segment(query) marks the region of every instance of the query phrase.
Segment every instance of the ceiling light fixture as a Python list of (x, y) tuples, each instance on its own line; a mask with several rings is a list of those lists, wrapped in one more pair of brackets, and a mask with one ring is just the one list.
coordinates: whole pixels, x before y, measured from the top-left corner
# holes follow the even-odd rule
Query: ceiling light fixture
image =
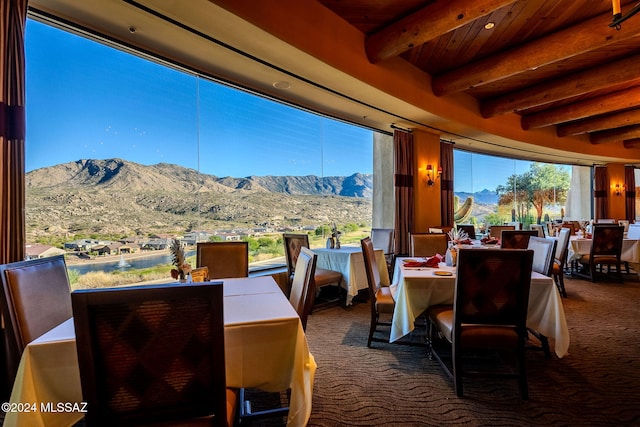
[(277, 81), (273, 83), (273, 86), (278, 89), (287, 89), (291, 88), (291, 83), (287, 81)]
[(495, 23), (493, 22), (489, 22), (485, 24), (484, 27), (487, 30), (493, 29), (495, 27)]

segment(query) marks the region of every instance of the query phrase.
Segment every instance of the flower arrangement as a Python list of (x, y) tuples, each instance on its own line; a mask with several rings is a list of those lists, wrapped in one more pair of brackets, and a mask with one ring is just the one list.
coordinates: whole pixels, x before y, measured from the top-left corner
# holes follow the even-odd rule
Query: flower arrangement
[(186, 261), (186, 259), (183, 246), (179, 240), (174, 238), (171, 244), (170, 249), (172, 256), (172, 262), (175, 268), (171, 270), (171, 275), (173, 279), (177, 279), (184, 280), (186, 277), (192, 270), (191, 266)]
[(459, 244), (464, 243), (469, 241), (469, 237), (468, 235), (464, 230), (460, 229), (453, 228), (447, 233), (450, 240), (454, 244)]
[(335, 248), (339, 249), (340, 247), (340, 240), (339, 240), (341, 233), (337, 228), (335, 221), (333, 224), (332, 231), (332, 237), (335, 241)]

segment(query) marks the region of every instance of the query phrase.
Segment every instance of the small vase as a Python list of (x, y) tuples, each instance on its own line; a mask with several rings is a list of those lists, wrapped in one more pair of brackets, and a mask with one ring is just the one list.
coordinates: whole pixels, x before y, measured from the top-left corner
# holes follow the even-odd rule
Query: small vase
[(333, 238), (332, 237), (328, 237), (326, 243), (326, 248), (329, 249), (333, 249), (335, 245), (335, 242)]
[(341, 247), (340, 241), (337, 238), (335, 241), (335, 249), (340, 249)]

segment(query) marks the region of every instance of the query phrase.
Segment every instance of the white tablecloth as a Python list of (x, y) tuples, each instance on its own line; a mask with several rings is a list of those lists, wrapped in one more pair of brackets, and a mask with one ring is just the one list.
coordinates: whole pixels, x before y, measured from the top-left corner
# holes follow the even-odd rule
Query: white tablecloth
[[(402, 257), (396, 263), (394, 274), (394, 283), (390, 286), (395, 302), (395, 307), (392, 321), (390, 342), (397, 340), (414, 330), (414, 320), (430, 306), (438, 304), (453, 304), (455, 289), (455, 267), (441, 267), (437, 270), (452, 271), (453, 276), (434, 276), (434, 269), (426, 268), (421, 269), (405, 268), (402, 264)], [(552, 278), (532, 271), (527, 320), (527, 326), (550, 338), (555, 340), (555, 352), (560, 358), (568, 354), (569, 340), (569, 333), (562, 302), (556, 286)]]
[[(299, 317), (274, 280), (270, 277), (224, 279), (224, 306), (226, 377), (228, 387), (260, 388), (266, 391), (280, 391), (291, 388), (288, 426), (305, 426), (311, 412), (313, 384), (316, 367), (315, 360), (309, 352), (307, 341)], [(6, 414), (4, 426), (55, 427), (72, 425), (84, 417), (82, 412), (65, 412), (49, 413), (39, 411), (41, 402), (83, 402), (78, 367), (73, 319), (69, 320), (29, 344), (23, 353), (10, 401), (12, 403), (35, 403), (38, 410), (34, 412), (11, 412)]]
[[(318, 255), (317, 263), (317, 267), (337, 271), (343, 274), (343, 280), (341, 285), (347, 292), (347, 305), (350, 305), (353, 297), (357, 295), (359, 290), (366, 289), (368, 285), (367, 279), (361, 247), (353, 246), (343, 246), (339, 249), (331, 249), (321, 248), (312, 250)], [(376, 249), (375, 254), (378, 270), (380, 274), (381, 284), (386, 286), (390, 284), (389, 276), (383, 251), (380, 249)]]

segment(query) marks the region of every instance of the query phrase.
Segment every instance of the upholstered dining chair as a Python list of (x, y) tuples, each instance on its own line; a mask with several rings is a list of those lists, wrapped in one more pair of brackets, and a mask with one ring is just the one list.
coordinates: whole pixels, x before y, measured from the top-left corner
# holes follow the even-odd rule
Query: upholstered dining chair
[[(373, 246), (371, 239), (367, 237), (361, 240), (361, 244), (367, 279), (370, 304), (371, 308), (370, 328), (368, 337), (367, 346), (370, 347), (372, 342), (389, 342), (389, 337), (384, 338), (376, 335), (376, 332), (380, 332), (377, 326), (391, 326), (391, 319), (395, 306), (395, 302), (388, 286), (382, 286)], [(389, 318), (382, 320), (381, 315)]]
[[(289, 301), (300, 317), (303, 328), (306, 332), (307, 319), (313, 302), (312, 290), (313, 279), (315, 271), (317, 259), (317, 255), (309, 249), (305, 247), (301, 247), (297, 259), (290, 294)], [(255, 411), (252, 406), (251, 402), (246, 397), (246, 391), (243, 387), (240, 391), (240, 400), (239, 423), (242, 425), (249, 425), (255, 420), (285, 416), (289, 410), (289, 406), (281, 406)]]
[(532, 271), (534, 271), (547, 276), (551, 276), (557, 241), (554, 239), (541, 238), (536, 236), (531, 236), (529, 239), (527, 249), (533, 250), (534, 253), (532, 267)]
[(528, 243), (531, 236), (537, 236), (537, 231), (533, 230), (503, 230), (501, 233), (501, 249), (527, 249)]
[[(534, 252), (532, 264), (532, 271), (551, 277), (554, 262), (554, 258), (556, 250), (557, 241), (554, 239), (541, 238), (536, 236), (532, 236), (529, 240), (527, 249), (532, 250)], [(538, 331), (530, 328), (528, 328), (529, 332), (539, 340), (540, 346), (532, 346), (528, 348), (541, 349), (549, 359), (551, 357), (551, 353), (548, 338)]]
[(601, 273), (603, 264), (607, 266), (607, 274), (609, 274), (612, 266), (615, 266), (616, 272), (616, 277), (618, 281), (623, 282), (621, 267), (621, 252), (624, 235), (624, 227), (616, 224), (594, 224), (592, 242), (590, 253), (582, 256), (578, 261), (584, 268), (587, 272), (586, 276), (593, 282), (596, 280), (597, 268)]
[(289, 300), (301, 319), (303, 329), (306, 330), (307, 319), (311, 306), (313, 300), (312, 295), (313, 290), (312, 288), (313, 280), (316, 268), (317, 259), (317, 255), (312, 251), (306, 247), (302, 247), (297, 259)]
[(2, 310), (7, 338), (7, 359), (9, 384), (13, 383), (21, 356), (27, 344), (66, 320), (72, 317), (72, 310), (69, 283), (64, 255), (23, 261), (0, 265), (0, 275), (2, 283)]
[(458, 230), (462, 230), (468, 234), (469, 239), (476, 239), (475, 226), (472, 224), (457, 224), (456, 227)]
[(447, 249), (447, 235), (443, 233), (412, 233), (410, 236), (410, 256), (419, 257), (424, 257), (433, 256), (438, 253), (444, 255)]
[(511, 225), (491, 225), (489, 229), (489, 236), (500, 240), (503, 229), (504, 230), (515, 230), (515, 226)]
[(226, 278), (248, 277), (248, 242), (242, 241), (225, 241), (221, 242), (201, 242), (197, 243), (196, 258), (196, 268), (207, 267), (210, 280)]
[(392, 276), (394, 264), (394, 244), (395, 230), (391, 228), (372, 228), (370, 236), (375, 249), (382, 249), (384, 254), (385, 259), (390, 277)]
[[(428, 341), (429, 345), (428, 355), (435, 357), (454, 380), (456, 396), (463, 397), (463, 376), (510, 376), (517, 377), (522, 398), (528, 400), (528, 391), (525, 362), (525, 344), (527, 337), (526, 323), (533, 251), (514, 249), (460, 249), (458, 259), (454, 301), (453, 306), (441, 305), (431, 306), (428, 311), (429, 323)], [(505, 360), (514, 360), (511, 369), (482, 371), (468, 368), (468, 362), (481, 354), (493, 355), (495, 351), (512, 355)], [(435, 341), (435, 329), (443, 339)]]
[(569, 229), (564, 228), (560, 230), (557, 240), (556, 256), (554, 257), (554, 261), (552, 267), (552, 276), (561, 296), (565, 298), (567, 297), (564, 281), (564, 272), (568, 254), (568, 248), (571, 232)]
[(196, 425), (232, 426), (235, 418), (239, 390), (226, 388), (223, 300), (222, 282), (209, 282), (188, 285), (164, 284), (74, 291), (71, 296), (72, 301), (82, 393), (88, 409), (84, 419), (87, 426), (145, 425), (161, 422), (165, 425), (182, 425), (187, 420)]
[(531, 224), (530, 227), (530, 229), (536, 231), (538, 237), (545, 237), (544, 228), (544, 226), (540, 224)]
[[(323, 307), (329, 305), (339, 304), (341, 300), (341, 291), (342, 273), (332, 270), (316, 267), (311, 287), (312, 291), (312, 298), (311, 307), (309, 313), (312, 313), (314, 307)], [(309, 238), (307, 234), (284, 233), (283, 238), (289, 281), (289, 283), (292, 283), (297, 262), (298, 257), (302, 248), (309, 248)], [(315, 295), (323, 286), (333, 286), (337, 287), (336, 298), (329, 299), (321, 304), (316, 304), (315, 299)]]

